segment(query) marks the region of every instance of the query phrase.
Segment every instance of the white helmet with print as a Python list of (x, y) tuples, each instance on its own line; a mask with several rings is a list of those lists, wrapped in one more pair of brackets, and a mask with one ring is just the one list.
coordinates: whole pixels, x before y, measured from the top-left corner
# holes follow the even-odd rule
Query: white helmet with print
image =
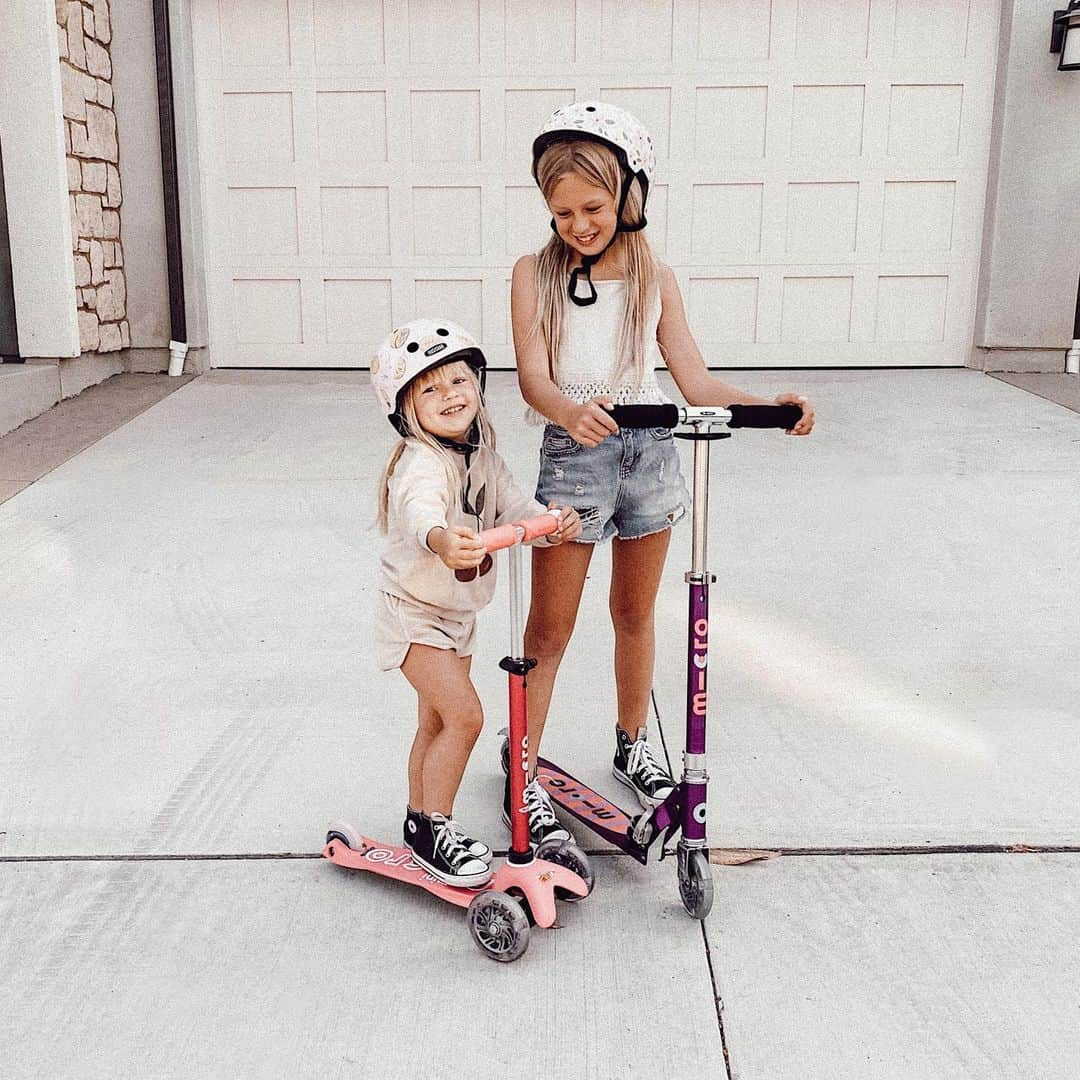
[(425, 371), (458, 360), (466, 361), (478, 374), (482, 391), (485, 383), (486, 360), (475, 339), (461, 326), (446, 319), (415, 319), (394, 329), (382, 343), (371, 363), (372, 384), (381, 407), (390, 422), (401, 435), (408, 434), (400, 411), (401, 395), (412, 380)]
[[(533, 144), (532, 172), (536, 181), (539, 160), (546, 148), (554, 143), (574, 139), (581, 139), (601, 142), (614, 151), (624, 173), (623, 191), (619, 209), (619, 230), (635, 231), (645, 226), (644, 210), (650, 181), (655, 171), (656, 157), (651, 136), (638, 119), (625, 110), (610, 103), (598, 101), (582, 101), (560, 107), (549, 117)], [(639, 182), (642, 198), (642, 220), (638, 223), (624, 224), (621, 219), (628, 188), (635, 178)]]

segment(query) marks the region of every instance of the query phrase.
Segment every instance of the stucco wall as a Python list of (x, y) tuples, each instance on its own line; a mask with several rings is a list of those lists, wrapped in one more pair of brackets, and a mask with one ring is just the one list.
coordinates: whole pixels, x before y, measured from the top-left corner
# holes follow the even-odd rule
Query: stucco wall
[[(0, 6), (0, 136), (4, 146), (6, 197), (14, 295), (21, 356), (55, 365), (58, 357), (77, 357), (79, 353), (71, 231), (60, 66), (57, 60), (57, 28), (52, 9), (38, 0), (6, 0)], [(54, 381), (58, 400), (59, 378)]]
[(1065, 350), (1071, 338), (1080, 263), (1080, 92), (1080, 72), (1058, 72), (1056, 58), (1048, 53), (1053, 5), (1034, 0), (1007, 0), (1003, 10), (992, 145), (973, 356), (974, 366), (990, 370), (1063, 370)]

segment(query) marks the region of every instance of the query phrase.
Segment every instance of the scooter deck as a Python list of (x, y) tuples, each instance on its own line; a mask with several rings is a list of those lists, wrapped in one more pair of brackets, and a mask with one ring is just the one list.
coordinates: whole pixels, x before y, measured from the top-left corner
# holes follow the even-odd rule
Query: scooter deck
[(590, 892), (582, 879), (566, 867), (541, 859), (534, 859), (523, 865), (504, 863), (497, 868), (489, 881), (481, 886), (470, 888), (452, 886), (440, 881), (418, 864), (407, 849), (379, 843), (366, 837), (360, 837), (360, 846), (354, 849), (337, 839), (329, 840), (323, 850), (324, 857), (337, 865), (350, 869), (363, 870), (415, 885), (455, 905), (467, 908), (476, 896), (491, 890), (520, 893), (527, 902), (537, 925), (546, 928), (556, 925), (556, 896), (561, 891), (574, 897), (583, 898)]
[(537, 776), (542, 786), (557, 805), (585, 825), (591, 830), (643, 864), (647, 864), (648, 850), (635, 842), (631, 834), (633, 819), (621, 808), (545, 758), (537, 758)]
[(469, 888), (449, 885), (436, 878), (417, 863), (408, 849), (378, 842), (367, 837), (361, 837), (362, 842), (360, 848), (352, 848), (335, 838), (324, 845), (323, 856), (337, 865), (350, 869), (367, 871), (417, 886), (447, 901), (462, 907), (468, 907), (475, 896), (492, 888), (491, 882), (479, 887)]

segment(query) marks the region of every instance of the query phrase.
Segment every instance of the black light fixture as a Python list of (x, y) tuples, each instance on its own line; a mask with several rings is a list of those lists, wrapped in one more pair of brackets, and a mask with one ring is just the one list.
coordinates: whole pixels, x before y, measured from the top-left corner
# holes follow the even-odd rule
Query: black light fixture
[(1080, 70), (1080, 0), (1070, 0), (1068, 9), (1054, 11), (1050, 52), (1059, 54), (1058, 70)]

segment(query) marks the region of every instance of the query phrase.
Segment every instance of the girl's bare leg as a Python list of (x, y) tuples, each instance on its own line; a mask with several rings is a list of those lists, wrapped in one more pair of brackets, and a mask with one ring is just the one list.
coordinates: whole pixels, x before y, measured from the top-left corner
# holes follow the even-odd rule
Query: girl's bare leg
[(634, 740), (648, 716), (655, 660), (655, 601), (672, 530), (667, 529), (641, 538), (631, 540), (613, 539), (612, 569), (609, 605), (615, 636), (615, 673), (618, 707), (618, 725)]
[(525, 655), (537, 659), (537, 666), (527, 677), (529, 772), (533, 774), (550, 704), (555, 678), (563, 655), (574, 628), (585, 579), (593, 549), (593, 544), (571, 542), (550, 548), (532, 548), (531, 601), (525, 635)]
[[(472, 659), (459, 657), (454, 652), (413, 643), (400, 669), (418, 694), (422, 716), (425, 709), (434, 714), (440, 726), (419, 755), (417, 766), (420, 804), (413, 802), (412, 806), (426, 814), (439, 813), (452, 817), (453, 805), (464, 770), (483, 723), (482, 708), (469, 674)], [(413, 755), (410, 754), (410, 800), (413, 787)]]
[(422, 776), (423, 764), (432, 742), (442, 729), (442, 721), (435, 709), (418, 696), (418, 728), (410, 752), (408, 764), (409, 792), (409, 806), (415, 810), (422, 810), (424, 799)]

